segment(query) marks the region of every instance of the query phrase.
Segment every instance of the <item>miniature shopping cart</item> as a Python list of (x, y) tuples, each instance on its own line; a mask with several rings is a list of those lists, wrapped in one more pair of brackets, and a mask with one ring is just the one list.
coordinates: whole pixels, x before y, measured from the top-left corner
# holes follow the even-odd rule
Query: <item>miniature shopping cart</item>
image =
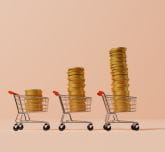
[[(120, 99), (128, 101), (130, 105), (129, 111), (127, 112), (135, 112), (136, 110), (136, 97), (126, 96), (118, 96), (106, 95), (103, 91), (99, 91), (97, 94), (97, 95), (102, 97), (107, 113), (105, 119), (105, 123), (103, 127), (104, 130), (110, 131), (111, 129), (111, 123), (130, 123), (132, 124), (131, 127), (132, 130), (137, 130), (135, 131), (139, 130), (140, 126), (139, 128), (139, 123), (134, 121), (131, 121), (119, 120), (116, 111), (115, 113), (114, 104), (114, 98), (117, 97)], [(111, 118), (112, 115), (112, 120)]]
[[(71, 113), (73, 113), (71, 109), (70, 108), (69, 101), (72, 100), (83, 100), (85, 103), (85, 111), (82, 112), (90, 112), (91, 110), (91, 102), (92, 98), (90, 97), (84, 97), (76, 96), (62, 95), (57, 92), (58, 91), (53, 91), (54, 95), (58, 96), (59, 98), (62, 110), (63, 113), (61, 119), (61, 123), (59, 127), (60, 132), (61, 131), (65, 130), (66, 126), (65, 124), (68, 123), (84, 123), (88, 124), (87, 127), (88, 130), (90, 131), (94, 129), (93, 123), (89, 121), (85, 121), (75, 120), (72, 119)], [(69, 119), (66, 119), (67, 115)]]
[(14, 131), (23, 130), (24, 126), (22, 125), (25, 123), (39, 123), (44, 124), (43, 126), (43, 130), (45, 130), (45, 131), (50, 129), (50, 125), (49, 123), (45, 121), (41, 121), (31, 120), (29, 113), (25, 106), (29, 98), (30, 97), (34, 99), (34, 98), (38, 100), (41, 100), (42, 102), (42, 111), (38, 111), (41, 112), (47, 112), (48, 108), (48, 104), (49, 100), (47, 97), (37, 97), (31, 96), (19, 95), (19, 94), (12, 91), (8, 91), (8, 93), (14, 96), (14, 98), (16, 105), (18, 113), (17, 114), (13, 128)]

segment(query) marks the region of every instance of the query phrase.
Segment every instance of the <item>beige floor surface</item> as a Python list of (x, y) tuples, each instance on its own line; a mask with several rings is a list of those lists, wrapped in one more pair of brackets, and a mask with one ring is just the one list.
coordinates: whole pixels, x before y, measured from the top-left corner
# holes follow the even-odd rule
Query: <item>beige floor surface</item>
[(100, 121), (94, 123), (95, 127), (95, 130), (90, 132), (85, 129), (87, 127), (84, 125), (68, 125), (66, 130), (62, 132), (58, 131), (57, 126), (58, 128), (58, 123), (55, 124), (51, 123), (52, 130), (46, 132), (41, 130), (41, 125), (25, 125), (25, 129), (22, 131), (15, 132), (11, 129), (12, 123), (7, 121), (0, 126), (2, 126), (0, 132), (0, 138), (1, 150), (5, 152), (34, 152), (32, 151), (39, 152), (67, 152), (65, 151), (72, 152), (112, 152), (110, 151), (119, 152), (117, 151), (124, 152), (138, 152), (142, 151), (151, 152), (165, 152), (165, 120), (143, 120), (139, 121), (141, 126), (141, 130), (137, 132), (130, 130), (130, 125), (121, 124), (112, 125), (112, 131), (109, 132), (102, 130), (102, 124)]

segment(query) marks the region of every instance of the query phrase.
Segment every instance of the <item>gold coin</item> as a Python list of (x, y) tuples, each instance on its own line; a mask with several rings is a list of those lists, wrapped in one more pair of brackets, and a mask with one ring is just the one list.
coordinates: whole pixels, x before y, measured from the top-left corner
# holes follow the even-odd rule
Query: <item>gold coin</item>
[(85, 97), (85, 93), (80, 93), (72, 92), (68, 94), (71, 96), (78, 96)]
[(43, 111), (43, 108), (41, 107), (27, 107), (25, 108), (27, 112), (34, 112), (39, 111)]
[[(123, 88), (127, 88), (128, 90), (129, 85), (128, 84), (126, 85), (122, 84), (118, 84), (116, 85), (112, 85), (112, 89)], [(128, 86), (127, 87), (127, 85), (128, 85)]]
[(69, 80), (68, 82), (68, 86), (71, 85), (85, 85), (85, 81), (74, 81), (76, 82), (72, 81)]
[(126, 57), (126, 52), (119, 51), (121, 52), (109, 52), (109, 56), (111, 57), (111, 56), (115, 57), (118, 56), (122, 57)]
[(68, 92), (85, 92), (84, 88), (78, 87), (73, 87), (75, 88), (71, 87), (73, 88), (69, 87), (68, 90)]
[(25, 95), (28, 96), (40, 96), (41, 98), (42, 94), (42, 90), (38, 89), (28, 89), (30, 90), (25, 90)]
[(115, 95), (119, 96), (117, 95), (125, 96), (129, 96), (129, 92), (125, 93), (127, 92), (113, 92), (112, 90), (113, 94), (113, 95), (117, 96)]
[[(128, 75), (128, 71), (126, 70), (113, 70), (112, 72), (112, 76), (121, 75)], [(119, 76), (122, 77), (124, 76)]]
[(84, 75), (84, 71), (68, 71), (67, 74), (68, 72), (68, 76), (75, 75), (79, 75), (83, 76)]
[(86, 108), (86, 106), (84, 105), (80, 106), (70, 106), (70, 109), (81, 109), (85, 110)]
[(74, 68), (69, 68), (68, 71), (84, 71), (84, 68), (82, 67), (72, 67)]
[(83, 104), (70, 104), (72, 103), (69, 104), (71, 108), (83, 108), (87, 105)]
[(126, 51), (128, 49), (124, 47), (119, 47), (117, 48), (112, 48), (110, 51), (110, 53), (118, 52), (122, 52), (122, 53)]
[(121, 95), (123, 95), (119, 93), (129, 93), (128, 89), (128, 87), (126, 91), (126, 89), (119, 90), (121, 89), (115, 89), (115, 92), (113, 89), (112, 91), (116, 96), (118, 92), (120, 96)]
[(86, 110), (86, 106), (82, 106), (84, 107), (70, 107), (70, 111), (73, 112), (87, 111)]
[(81, 103), (79, 104), (84, 103), (85, 103), (86, 99), (84, 98), (85, 96), (85, 94), (81, 94), (83, 95), (80, 94), (78, 95), (70, 95), (69, 97), (69, 101), (73, 103)]
[(129, 73), (127, 71), (123, 71), (123, 72), (118, 71), (116, 72), (112, 73), (114, 72), (110, 73), (113, 75), (111, 76), (122, 75), (127, 75)]
[(77, 80), (81, 81), (85, 81), (84, 76), (85, 75), (69, 75), (68, 78), (68, 80), (74, 81)]
[(85, 105), (85, 104), (84, 100), (80, 100), (76, 99), (78, 100), (70, 100), (69, 104), (72, 105)]
[(110, 60), (111, 64), (113, 62), (126, 62), (126, 57), (116, 56), (117, 57), (112, 56)]
[(42, 103), (43, 101), (42, 97), (41, 99), (42, 95), (42, 90), (38, 89), (28, 89), (30, 90), (25, 90), (25, 97), (26, 95), (25, 100), (25, 108), (27, 112), (42, 111), (43, 107)]
[(75, 91), (69, 91), (67, 92), (71, 95), (72, 93), (72, 95), (77, 94), (85, 94), (85, 93), (84, 89), (83, 91), (77, 91), (79, 90)]
[(69, 83), (68, 86), (68, 88), (83, 88), (84, 90), (85, 84), (86, 83)]
[(68, 77), (75, 76), (79, 76), (83, 77), (84, 76), (84, 72), (82, 71), (83, 72), (78, 72), (72, 71), (74, 72), (68, 72)]
[(85, 97), (85, 83), (84, 72), (84, 68), (78, 67), (74, 68), (68, 69), (68, 87), (69, 101), (70, 111), (73, 112), (85, 111), (86, 109), (85, 99), (80, 97)]
[(26, 108), (32, 108), (33, 109), (42, 108), (42, 105), (28, 105), (30, 104), (26, 105)]
[(120, 87), (116, 88), (118, 87), (113, 87), (112, 90), (114, 92), (119, 92), (124, 91), (125, 92), (129, 92), (128, 88), (126, 87), (122, 87), (118, 88)]
[(26, 109), (26, 112), (42, 112), (44, 110), (40, 108), (41, 109)]
[(81, 94), (86, 92), (83, 90), (78, 89), (80, 90), (69, 90), (68, 88), (68, 92), (72, 94), (73, 93), (81, 93)]
[(128, 77), (127, 79), (125, 78), (121, 78), (123, 77), (119, 78), (112, 78), (113, 81), (120, 81), (125, 80), (129, 81)]
[(112, 69), (115, 68), (119, 68), (119, 67), (123, 68), (127, 68), (127, 64), (124, 62), (112, 62), (111, 65), (110, 65)]
[(72, 96), (85, 96), (85, 92), (69, 92), (69, 95)]
[(128, 70), (127, 66), (122, 66), (124, 65), (120, 66), (122, 65), (116, 65), (111, 67), (112, 72), (115, 70), (127, 70), (128, 72)]

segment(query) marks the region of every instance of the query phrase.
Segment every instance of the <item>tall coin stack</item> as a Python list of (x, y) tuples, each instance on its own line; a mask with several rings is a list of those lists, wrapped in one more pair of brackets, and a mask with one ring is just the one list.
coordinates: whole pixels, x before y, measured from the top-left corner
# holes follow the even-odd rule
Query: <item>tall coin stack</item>
[(25, 104), (25, 108), (27, 112), (33, 112), (42, 111), (43, 109), (42, 101), (43, 101), (41, 97), (42, 97), (42, 90), (38, 89), (28, 89), (30, 90), (25, 90), (26, 101)]
[(112, 86), (113, 100), (114, 112), (129, 112), (130, 110), (130, 105), (129, 101), (127, 97), (129, 96), (129, 89), (128, 91), (129, 84), (128, 71), (126, 59), (126, 48), (122, 47), (117, 47), (119, 48), (112, 48), (109, 53), (110, 57), (110, 62), (112, 78)]
[(74, 67), (76, 68), (72, 68), (68, 69), (68, 92), (70, 97), (69, 100), (70, 111), (73, 112), (81, 112), (86, 110), (86, 108), (85, 101), (83, 97), (85, 97), (85, 83), (84, 72), (84, 68), (80, 67)]

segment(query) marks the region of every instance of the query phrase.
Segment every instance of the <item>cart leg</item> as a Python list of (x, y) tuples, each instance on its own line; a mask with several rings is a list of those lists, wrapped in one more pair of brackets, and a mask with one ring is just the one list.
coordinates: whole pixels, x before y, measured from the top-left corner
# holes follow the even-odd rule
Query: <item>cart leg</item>
[(65, 115), (67, 114), (63, 113), (61, 117), (61, 124), (59, 126), (59, 130), (61, 131), (65, 130), (66, 126), (65, 125), (65, 121), (64, 123)]
[(18, 113), (15, 120), (15, 125), (14, 123), (13, 129), (14, 131), (23, 130), (24, 127), (22, 122), (23, 120), (23, 114), (20, 114)]
[[(70, 113), (63, 113), (61, 119), (61, 123), (64, 123), (68, 121), (71, 122), (73, 121), (72, 117)], [(68, 118), (65, 117), (68, 116)]]
[(108, 124), (110, 121), (110, 115), (111, 114), (107, 113), (105, 119), (105, 124)]
[(18, 121), (19, 114), (18, 113), (15, 119), (15, 123), (19, 122)]
[(111, 129), (110, 118), (111, 114), (109, 113), (107, 113), (106, 116), (105, 120), (105, 124), (103, 125), (103, 129), (107, 131), (110, 131)]
[(61, 121), (62, 124), (64, 121), (64, 116), (66, 115), (62, 114)]
[(68, 113), (70, 120), (70, 121), (74, 121), (73, 120), (70, 113)]
[(30, 117), (28, 113), (24, 113), (23, 116), (24, 114), (24, 120), (26, 121), (30, 121)]

